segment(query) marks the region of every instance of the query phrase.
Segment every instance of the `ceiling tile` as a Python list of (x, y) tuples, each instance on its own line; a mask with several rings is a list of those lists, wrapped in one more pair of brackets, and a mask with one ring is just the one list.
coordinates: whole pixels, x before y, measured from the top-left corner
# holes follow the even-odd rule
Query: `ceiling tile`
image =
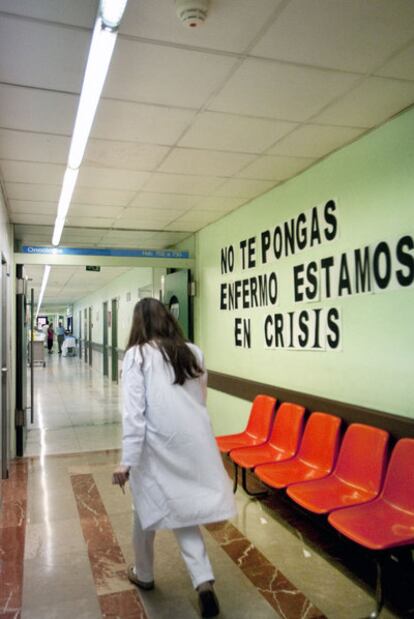
[(184, 173), (211, 176), (231, 176), (247, 164), (254, 160), (254, 156), (240, 153), (231, 153), (209, 150), (174, 148), (159, 168), (159, 172), (179, 173), (186, 174)]
[(187, 45), (201, 47), (239, 52), (243, 51), (268, 21), (279, 4), (281, 0), (236, 0), (222, 0), (210, 3), (209, 13), (206, 21), (201, 28), (194, 29), (183, 27), (176, 14), (174, 4), (169, 0), (157, 0), (156, 5), (152, 2), (129, 2), (120, 29), (121, 33)]
[(414, 43), (396, 55), (382, 66), (382, 67), (374, 73), (381, 76), (410, 80), (414, 80)]
[(222, 178), (203, 176), (192, 176), (186, 175), (154, 173), (145, 186), (145, 191), (152, 191), (160, 193), (182, 193), (192, 195), (207, 195), (216, 188), (223, 182)]
[(352, 141), (362, 134), (365, 130), (348, 127), (313, 125), (303, 125), (296, 129), (290, 134), (279, 141), (267, 152), (270, 154), (276, 154), (293, 156), (318, 158)]
[(97, 205), (118, 206), (126, 206), (135, 195), (135, 191), (130, 191), (84, 187), (77, 186), (74, 192), (73, 199), (73, 203)]
[(47, 185), (24, 183), (6, 183), (6, 192), (9, 199), (39, 201), (45, 201), (54, 202), (56, 205), (59, 198), (60, 190), (60, 185)]
[(2, 160), (0, 163), (0, 169), (6, 182), (20, 183), (47, 184), (52, 184), (61, 185), (65, 169), (65, 166), (58, 164), (42, 163), (18, 161), (12, 161)]
[(275, 22), (252, 50), (252, 54), (282, 60), (363, 73), (367, 73), (383, 62), (391, 54), (413, 37), (414, 5), (410, 0), (348, 0), (344, 1), (320, 0), (291, 0)]
[(329, 71), (308, 67), (301, 67), (263, 60), (251, 59), (246, 59), (211, 103), (208, 109), (296, 121), (304, 121), (316, 113), (332, 100), (348, 90), (359, 78), (357, 74)]
[(78, 216), (84, 216), (86, 212), (88, 216), (94, 217), (115, 218), (121, 215), (125, 207), (117, 206), (105, 206), (101, 205), (79, 204), (71, 203), (69, 214), (70, 213), (71, 217)]
[(141, 188), (145, 182), (150, 176), (149, 172), (115, 169), (101, 168), (86, 166), (82, 166), (79, 173), (77, 184), (80, 187), (93, 187), (105, 189), (119, 189), (135, 191)]
[(143, 207), (162, 208), (168, 209), (169, 208), (182, 209), (186, 210), (192, 207), (202, 199), (202, 196), (194, 196), (182, 194), (147, 192), (139, 192), (130, 203), (129, 206)]
[(158, 106), (108, 99), (101, 99), (92, 130), (91, 137), (115, 140), (123, 140), (135, 142), (144, 142), (150, 144), (171, 145), (175, 143), (194, 117), (195, 111)]
[(163, 229), (164, 225), (158, 220), (139, 220), (133, 219), (129, 218), (121, 218), (117, 220), (114, 224), (114, 230), (118, 229), (141, 230), (152, 230)]
[(166, 226), (165, 230), (182, 231), (191, 232), (195, 232), (201, 229), (203, 226), (197, 223), (193, 222), (180, 222), (177, 220)]
[(254, 180), (248, 179), (234, 178), (226, 181), (219, 189), (214, 192), (216, 196), (233, 197), (238, 197), (248, 199), (253, 198), (273, 188), (277, 184), (273, 181)]
[(90, 139), (87, 146), (84, 162), (87, 165), (95, 165), (99, 167), (106, 167), (149, 171), (155, 168), (169, 151), (169, 147), (165, 146), (142, 144), (136, 143), (104, 140)]
[(74, 123), (78, 101), (78, 96), (66, 94), (0, 84), (0, 124), (3, 128), (20, 129), (39, 132), (56, 133), (64, 135), (71, 135)]
[(191, 210), (179, 218), (174, 222), (178, 225), (182, 223), (190, 223), (194, 222), (200, 225), (206, 225), (223, 217), (224, 213), (220, 211), (206, 210), (208, 211), (195, 210)]
[(2, 16), (0, 23), (0, 55), (2, 61), (0, 65), (0, 80), (4, 82), (42, 88), (78, 93), (80, 92), (90, 44), (91, 32), (24, 20), (14, 17)]
[(69, 211), (69, 215), (66, 220), (68, 225), (74, 225), (82, 227), (98, 227), (107, 228), (111, 227), (114, 221), (114, 218), (88, 217), (72, 216)]
[(118, 39), (104, 89), (104, 97), (120, 98), (120, 92), (123, 99), (135, 101), (193, 108), (200, 108), (214, 91), (221, 85), (232, 67), (237, 63), (237, 58), (188, 50), (142, 43), (135, 40)]
[(260, 154), (277, 140), (297, 126), (297, 123), (282, 121), (263, 119), (212, 112), (203, 112), (195, 118), (194, 122), (178, 144), (182, 146)]
[(111, 230), (106, 233), (102, 240), (112, 241), (110, 242), (134, 241), (136, 242), (149, 239), (153, 233), (146, 231), (142, 232), (138, 231), (130, 232), (132, 231)]
[(278, 181), (286, 179), (296, 174), (302, 170), (310, 166), (315, 160), (310, 158), (277, 156), (265, 156), (258, 157), (255, 161), (240, 172), (237, 176), (244, 178), (258, 179)]
[(17, 224), (32, 224), (47, 225), (54, 224), (55, 219), (55, 215), (42, 215), (34, 213), (33, 214), (25, 213), (23, 214), (12, 214), (11, 217), (12, 223)]
[(330, 106), (313, 120), (320, 123), (345, 125), (365, 127), (372, 127), (386, 120), (414, 102), (414, 82), (408, 82), (376, 77), (370, 77), (363, 81), (360, 85), (337, 102)]
[(145, 221), (150, 220), (154, 222), (167, 223), (173, 219), (181, 215), (185, 212), (185, 209), (161, 209), (141, 208), (134, 207), (130, 208), (126, 208), (118, 220), (118, 224), (122, 220), (126, 220)]
[(42, 0), (42, 2), (30, 0), (1, 0), (1, 9), (14, 14), (42, 19), (89, 28), (93, 27), (96, 17), (98, 4), (97, 0), (66, 0)]
[(26, 213), (44, 215), (52, 215), (56, 216), (57, 206), (56, 202), (45, 202), (41, 201), (39, 202), (29, 201), (9, 200), (9, 204), (11, 213), (19, 214)]
[(194, 210), (207, 210), (220, 211), (223, 213), (231, 211), (238, 207), (242, 205), (246, 200), (245, 198), (235, 197), (212, 196), (214, 197), (203, 198), (196, 206)]
[(0, 159), (5, 159), (31, 161), (36, 161), (48, 163), (57, 163), (66, 164), (70, 142), (69, 138), (55, 135), (40, 134), (14, 130), (0, 129)]

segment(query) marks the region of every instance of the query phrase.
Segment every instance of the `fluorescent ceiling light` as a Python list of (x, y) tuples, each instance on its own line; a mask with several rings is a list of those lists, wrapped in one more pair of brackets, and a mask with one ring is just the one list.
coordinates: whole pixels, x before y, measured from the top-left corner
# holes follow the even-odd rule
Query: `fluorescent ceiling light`
[(95, 24), (82, 87), (69, 154), (67, 167), (60, 196), (52, 241), (53, 245), (59, 244), (65, 221), (72, 197), (77, 178), (78, 171), (83, 159), (86, 147), (107, 74), (116, 41), (118, 27), (128, 0), (101, 0), (98, 17)]
[(99, 12), (103, 23), (105, 27), (112, 29), (117, 29), (119, 25), (127, 3), (127, 0), (101, 0)]
[(38, 302), (36, 313), (36, 319), (37, 319), (42, 303), (47, 284), (51, 269), (51, 265), (45, 265), (45, 266), (41, 287)]
[(67, 167), (65, 172), (60, 196), (58, 204), (57, 214), (53, 236), (52, 240), (52, 244), (56, 246), (59, 244), (67, 213), (69, 209), (79, 171), (78, 169), (74, 169)]
[(98, 18), (95, 25), (84, 78), (81, 93), (69, 154), (68, 165), (72, 168), (77, 168), (81, 165), (89, 136), (108, 70), (116, 40), (117, 34), (118, 33), (103, 29), (102, 20)]

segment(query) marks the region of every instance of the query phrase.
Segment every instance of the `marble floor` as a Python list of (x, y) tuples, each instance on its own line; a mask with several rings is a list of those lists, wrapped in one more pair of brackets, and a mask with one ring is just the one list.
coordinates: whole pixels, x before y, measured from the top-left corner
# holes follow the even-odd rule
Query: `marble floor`
[(36, 367), (34, 371), (34, 423), (29, 423), (25, 456), (31, 456), (80, 452), (115, 448), (119, 448), (121, 437), (121, 427), (120, 390), (118, 385), (107, 378), (77, 357), (63, 357), (57, 354), (46, 355), (46, 367)]
[[(149, 592), (138, 592), (126, 579), (126, 566), (132, 559), (131, 530), (131, 497), (111, 485), (111, 472), (119, 457), (119, 409), (118, 388), (78, 359), (53, 359), (36, 383), (36, 422), (29, 432), (26, 457), (12, 463), (9, 480), (3, 483), (3, 509), (0, 513), (0, 619), (194, 619), (198, 617), (197, 600), (179, 553), (174, 536), (166, 530), (156, 534), (156, 588)], [(237, 493), (238, 515), (232, 522), (204, 527), (203, 532), (215, 573), (222, 619), (352, 619), (367, 616), (373, 608), (372, 589), (368, 584), (374, 571), (361, 560), (347, 554), (331, 533), (309, 521), (276, 495), (260, 500), (250, 498), (239, 488)], [(403, 616), (385, 608), (381, 619), (392, 619)]]

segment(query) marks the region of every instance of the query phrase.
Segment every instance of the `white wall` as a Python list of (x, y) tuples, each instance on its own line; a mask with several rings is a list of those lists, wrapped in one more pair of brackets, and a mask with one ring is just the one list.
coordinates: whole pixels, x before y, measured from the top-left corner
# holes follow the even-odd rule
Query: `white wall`
[[(8, 367), (8, 390), (10, 417), (9, 438), (10, 436), (10, 453), (13, 458), (15, 454), (15, 432), (14, 427), (15, 405), (15, 298), (15, 271), (13, 249), (13, 229), (10, 223), (3, 196), (2, 191), (0, 186), (0, 252), (7, 263), (7, 271), (9, 275), (7, 278), (7, 319), (8, 331), (7, 335), (8, 343), (8, 359), (7, 363)], [(4, 310), (0, 307), (0, 312)], [(0, 330), (1, 328), (1, 318), (0, 320)]]

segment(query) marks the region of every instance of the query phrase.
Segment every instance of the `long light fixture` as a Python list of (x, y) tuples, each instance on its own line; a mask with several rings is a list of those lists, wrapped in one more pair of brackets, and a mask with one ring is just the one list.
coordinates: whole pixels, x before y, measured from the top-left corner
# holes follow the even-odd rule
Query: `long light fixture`
[(59, 245), (66, 218), (76, 183), (78, 172), (83, 159), (87, 143), (109, 67), (116, 41), (119, 25), (128, 0), (101, 0), (92, 38), (75, 123), (69, 154), (67, 166), (60, 196), (52, 241), (53, 246)]
[(43, 300), (43, 299), (47, 284), (51, 269), (51, 265), (45, 265), (43, 276), (38, 302), (35, 318), (37, 319)]

